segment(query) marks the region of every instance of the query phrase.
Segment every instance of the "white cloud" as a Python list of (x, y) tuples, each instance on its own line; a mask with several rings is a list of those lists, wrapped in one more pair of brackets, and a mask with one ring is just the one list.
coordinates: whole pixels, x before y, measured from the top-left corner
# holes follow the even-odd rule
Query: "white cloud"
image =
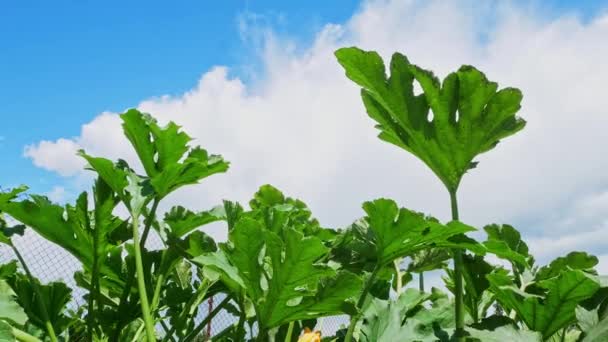
[(50, 171), (56, 172), (62, 176), (73, 176), (81, 172), (83, 165), (82, 160), (75, 158), (79, 146), (76, 141), (69, 139), (61, 138), (55, 141), (50, 141), (44, 140), (35, 145), (29, 145), (25, 147), (24, 156), (33, 160), (34, 165)]
[(54, 186), (46, 195), (50, 200), (56, 203), (61, 203), (65, 201), (66, 199), (66, 195), (67, 193), (65, 188), (61, 186)]
[[(607, 58), (608, 14), (584, 23), (573, 17), (543, 18), (529, 9), (512, 5), (480, 5), (469, 2), (369, 1), (345, 24), (327, 24), (310, 46), (299, 46), (296, 41), (277, 37), (264, 28), (260, 56), (264, 71), (249, 85), (230, 75), (226, 67), (216, 67), (206, 72), (192, 90), (180, 96), (163, 96), (142, 101), (138, 107), (155, 115), (161, 122), (176, 121), (202, 145), (233, 162), (229, 173), (206, 180), (203, 185), (181, 191), (169, 199), (170, 203), (180, 202), (196, 208), (209, 207), (224, 198), (246, 200), (262, 183), (274, 183), (290, 195), (303, 198), (326, 225), (342, 226), (361, 215), (360, 203), (381, 196), (394, 198), (403, 205), (448, 219), (448, 196), (431, 173), (415, 158), (376, 139), (373, 124), (365, 115), (356, 86), (347, 80), (332, 54), (335, 48), (352, 45), (377, 50), (386, 58), (394, 51), (404, 52), (414, 62), (444, 75), (462, 64), (474, 64), (503, 86), (520, 87), (525, 95), (521, 114), (529, 123), (524, 132), (503, 142), (493, 151), (481, 157), (479, 167), (464, 178), (461, 191), (461, 216), (464, 221), (479, 225), (492, 222), (538, 222), (534, 226), (518, 227), (533, 238), (531, 244), (540, 254), (551, 256), (571, 248), (584, 248), (604, 237), (601, 214), (586, 215), (595, 208), (586, 202), (599, 190), (608, 186), (608, 160), (601, 151), (607, 145), (608, 99), (604, 94), (608, 71)], [(27, 147), (25, 153), (38, 166), (65, 176), (78, 175), (83, 164), (73, 153), (80, 147), (93, 154), (134, 160), (134, 155), (122, 135), (117, 114), (104, 113), (83, 127), (81, 135), (75, 138), (41, 142)], [(559, 224), (570, 219), (577, 221), (567, 226)]]

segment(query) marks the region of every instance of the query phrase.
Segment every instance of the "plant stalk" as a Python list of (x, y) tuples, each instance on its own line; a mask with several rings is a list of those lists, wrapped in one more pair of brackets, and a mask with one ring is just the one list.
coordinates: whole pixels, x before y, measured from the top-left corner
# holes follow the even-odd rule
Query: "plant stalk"
[[(381, 267), (381, 265), (376, 265), (375, 269), (370, 276), (357, 303), (357, 309), (361, 310), (364, 304), (368, 294), (374, 282)], [(359, 319), (361, 314), (359, 313), (352, 317), (345, 337), (344, 342), (352, 342), (355, 327)]]
[(151, 311), (155, 311), (160, 301), (160, 295), (162, 288), (162, 287), (164, 280), (164, 274), (159, 274), (156, 282), (151, 305)]
[(145, 248), (145, 244), (147, 240), (154, 218), (156, 212), (160, 201), (158, 198), (154, 198), (149, 214), (147, 215), (146, 216), (145, 226), (141, 237), (140, 248)]
[[(464, 310), (463, 281), (462, 269), (463, 263), (462, 250), (458, 249), (453, 249), (454, 259), (454, 270), (455, 302), (455, 317), (456, 329), (455, 334), (457, 341), (461, 342), (464, 341), (464, 318), (465, 314)], [(459, 220), (457, 197), (456, 190), (452, 191), (449, 191), (450, 195), (451, 208), (452, 220), (456, 221)]]
[[(135, 270), (131, 270), (128, 274), (123, 291), (120, 298), (119, 306), (117, 310), (120, 313), (124, 311), (129, 303), (129, 295), (135, 279)], [(151, 226), (155, 216), (159, 201), (158, 199), (154, 199), (151, 210), (147, 214), (145, 222), (144, 232), (149, 230)], [(111, 339), (113, 341), (119, 340), (118, 339), (120, 332), (125, 325), (123, 321), (117, 323)], [(141, 249), (145, 248), (145, 242), (146, 240), (142, 238), (139, 244)]]
[(288, 330), (286, 334), (285, 341), (286, 342), (291, 342), (292, 338), (293, 331), (295, 322), (291, 321), (288, 326)]
[(150, 310), (146, 289), (145, 278), (143, 266), (142, 255), (139, 238), (139, 222), (137, 217), (132, 217), (133, 239), (135, 257), (136, 275), (140, 299), (141, 309), (146, 331), (146, 335), (149, 342), (153, 342), (156, 341), (155, 332), (155, 325)]
[(24, 342), (42, 342), (39, 339), (17, 328), (13, 327), (11, 327), (12, 329), (12, 333), (17, 340), (17, 341)]
[(21, 254), (16, 247), (11, 242), (10, 246), (19, 260), (26, 274), (34, 289), (36, 297), (38, 296), (40, 308), (48, 335), (52, 342), (57, 342), (57, 337), (55, 333), (54, 328), (51, 323), (50, 320), (46, 305), (44, 302), (44, 297), (43, 297), (39, 287), (39, 283), (35, 279), (29, 269), (24, 259)]
[[(99, 307), (99, 267), (98, 242), (99, 244), (97, 231), (93, 233), (93, 249), (94, 253), (90, 288), (91, 293), (89, 294), (88, 303), (88, 325), (89, 337), (92, 342), (95, 328), (95, 301)], [(97, 226), (95, 229), (99, 229)]]

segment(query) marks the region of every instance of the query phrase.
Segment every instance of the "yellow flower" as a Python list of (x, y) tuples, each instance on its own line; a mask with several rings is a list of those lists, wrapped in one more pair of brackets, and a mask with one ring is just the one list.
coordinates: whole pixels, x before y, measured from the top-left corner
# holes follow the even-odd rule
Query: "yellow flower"
[(298, 342), (321, 342), (321, 332), (319, 331), (312, 331), (307, 327), (306, 327), (303, 334), (299, 337)]

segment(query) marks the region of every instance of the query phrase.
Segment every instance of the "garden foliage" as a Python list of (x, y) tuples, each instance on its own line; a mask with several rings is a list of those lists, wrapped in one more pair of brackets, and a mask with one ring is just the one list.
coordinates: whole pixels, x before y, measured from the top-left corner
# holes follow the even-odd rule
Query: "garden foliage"
[[(349, 323), (332, 336), (323, 336), (323, 341), (368, 342), (420, 341), (608, 341), (608, 281), (594, 270), (598, 258), (583, 252), (573, 252), (544, 265), (538, 265), (516, 228), (506, 224), (490, 224), (483, 228), (488, 238), (480, 242), (466, 235), (478, 229), (459, 220), (458, 191), (463, 176), (477, 165), (476, 156), (493, 149), (499, 142), (524, 128), (525, 121), (516, 116), (523, 95), (515, 88), (501, 88), (473, 66), (465, 66), (441, 80), (432, 73), (413, 64), (402, 54), (394, 54), (387, 69), (379, 54), (354, 48), (340, 49), (335, 53), (347, 76), (360, 87), (363, 105), (377, 126), (380, 138), (418, 157), (447, 188), (446, 205), (452, 209), (452, 220), (447, 223), (400, 206), (394, 200), (382, 198), (362, 203), (362, 217), (343, 229), (323, 227), (302, 200), (290, 198), (271, 185), (262, 185), (247, 206), (227, 200), (216, 207), (196, 212), (179, 205), (161, 213), (158, 206), (174, 191), (228, 170), (230, 163), (200, 147), (191, 146), (191, 138), (174, 122), (162, 127), (151, 116), (132, 109), (121, 115), (124, 133), (138, 157), (138, 166), (79, 152), (96, 179), (90, 192), (83, 192), (73, 204), (60, 205), (20, 187), (0, 193), (0, 243), (13, 251), (16, 260), (0, 265), (0, 341), (194, 341), (315, 341), (320, 333), (311, 331), (324, 316), (349, 315)], [(66, 250), (81, 264), (73, 278), (84, 291), (84, 305), (74, 311), (67, 309), (74, 293), (62, 282), (41, 283), (31, 271), (13, 240), (25, 234), (36, 234)], [(234, 324), (209, 337), (204, 329), (221, 310), (234, 315)], [(207, 233), (207, 224), (222, 222), (228, 231), (228, 240), (217, 244)], [(445, 289), (425, 288), (424, 273), (442, 270)], [(151, 233), (159, 235), (164, 248), (150, 251), (145, 244)], [(210, 311), (202, 309), (207, 299), (215, 297), (217, 305)], [(489, 261), (502, 259), (500, 266)]]

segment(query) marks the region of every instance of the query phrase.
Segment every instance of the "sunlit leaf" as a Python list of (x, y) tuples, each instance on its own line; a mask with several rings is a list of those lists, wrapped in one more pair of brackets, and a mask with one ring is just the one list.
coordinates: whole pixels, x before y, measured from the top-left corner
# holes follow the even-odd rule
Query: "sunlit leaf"
[(179, 238), (189, 233), (193, 230), (207, 224), (225, 219), (226, 215), (223, 207), (216, 207), (208, 211), (204, 211), (195, 213), (181, 206), (176, 206), (164, 215), (164, 222), (166, 223), (169, 233), (174, 237)]
[(398, 257), (402, 257), (432, 246), (446, 240), (455, 235), (475, 230), (473, 228), (457, 221), (450, 222), (446, 225), (441, 224), (434, 220), (426, 219), (424, 215), (403, 208), (399, 209), (394, 201), (386, 199), (380, 199), (364, 203), (363, 207), (367, 215), (365, 219), (369, 227), (369, 233), (364, 237), (370, 249), (374, 250), (377, 256), (377, 262), (381, 265), (385, 265)]
[(552, 278), (558, 276), (563, 270), (568, 269), (587, 271), (591, 273), (595, 272), (593, 269), (599, 262), (598, 258), (585, 252), (572, 252), (563, 257), (559, 257), (552, 261), (549, 265), (541, 267), (536, 274), (536, 280), (542, 280)]
[(6, 281), (0, 278), (0, 320), (5, 320), (22, 326), (27, 322), (27, 316), (22, 307), (18, 304), (15, 293)]
[[(519, 90), (511, 88), (498, 89), (498, 85), (494, 82), (488, 81), (484, 74), (471, 66), (463, 66), (456, 72), (450, 74), (441, 82), (430, 72), (410, 63), (406, 57), (399, 53), (393, 54), (390, 66), (390, 77), (387, 78), (384, 62), (378, 53), (365, 51), (353, 47), (339, 49), (335, 53), (340, 64), (344, 67), (347, 77), (362, 87), (361, 95), (369, 116), (377, 122), (381, 139), (405, 149), (419, 158), (440, 178), (450, 192), (455, 192), (464, 174), (476, 165), (475, 159), (478, 155), (491, 149), (502, 139), (515, 133), (524, 127), (525, 122), (514, 115), (520, 108), (522, 95)], [(423, 93), (415, 96), (414, 81), (421, 86)]]
[(224, 172), (228, 169), (228, 164), (220, 156), (210, 155), (203, 149), (199, 147), (192, 148), (187, 144), (192, 140), (187, 134), (181, 131), (179, 126), (172, 122), (161, 128), (150, 115), (142, 113), (135, 109), (131, 109), (121, 115), (123, 122), (123, 129), (126, 136), (135, 150), (158, 197), (161, 198), (180, 187), (189, 184), (194, 184), (211, 175)]
[(348, 310), (348, 301), (360, 291), (361, 280), (351, 273), (337, 272), (319, 260), (330, 252), (317, 237), (305, 235), (291, 228), (285, 228), (280, 236), (263, 225), (264, 220), (260, 221), (248, 217), (240, 220), (230, 233), (230, 245), (224, 244), (217, 253), (197, 258), (194, 261), (230, 279), (227, 285), (232, 286), (242, 283), (244, 292), (254, 305), (258, 322), (265, 328), (276, 327), (291, 321), (340, 314)]

